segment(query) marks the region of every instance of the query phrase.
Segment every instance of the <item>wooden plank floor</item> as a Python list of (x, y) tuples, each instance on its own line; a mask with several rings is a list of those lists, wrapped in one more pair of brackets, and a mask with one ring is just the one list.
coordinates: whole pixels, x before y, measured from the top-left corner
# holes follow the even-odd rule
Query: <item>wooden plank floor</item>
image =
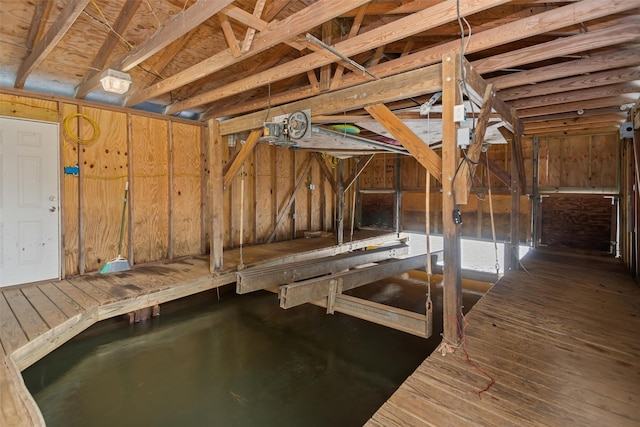
[[(209, 259), (196, 257), (173, 261), (136, 266), (130, 271), (102, 275), (92, 274), (60, 281), (45, 282), (0, 288), (0, 419), (0, 426), (36, 426), (45, 425), (40, 412), (25, 386), (20, 372), (96, 322), (133, 311), (198, 293), (223, 285), (236, 282), (236, 272), (241, 258), (239, 249), (225, 250), (223, 272), (214, 276), (209, 273)], [(394, 235), (371, 230), (360, 230), (355, 236), (358, 240), (353, 243), (335, 247), (335, 237), (331, 235), (315, 238), (278, 242), (267, 245), (245, 246), (242, 251), (242, 262), (244, 266), (280, 260), (297, 260), (315, 256), (328, 251), (344, 251), (353, 248), (379, 244), (386, 240), (392, 239)]]
[[(467, 316), (464, 331), (466, 346), (451, 354), (432, 353), (368, 422), (366, 426), (447, 426), (451, 425), (500, 426), (640, 426), (640, 290), (621, 263), (611, 258), (573, 255), (566, 252), (535, 251), (528, 254), (523, 263), (527, 271), (509, 272), (476, 304)], [(496, 381), (480, 398), (478, 392), (490, 385), (490, 379), (468, 361), (466, 355)]]

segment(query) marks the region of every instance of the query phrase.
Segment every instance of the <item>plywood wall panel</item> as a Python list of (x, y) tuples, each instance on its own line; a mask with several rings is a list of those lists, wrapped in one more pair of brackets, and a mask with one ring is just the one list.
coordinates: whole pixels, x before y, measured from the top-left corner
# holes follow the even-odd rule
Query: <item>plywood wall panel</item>
[[(85, 107), (79, 111), (93, 119), (100, 127), (100, 138), (92, 145), (80, 145), (81, 154), (80, 175), (82, 188), (84, 251), (84, 271), (95, 271), (108, 261), (117, 255), (123, 202), (123, 194), (128, 175), (127, 134), (127, 114)], [(94, 132), (93, 126), (86, 120), (80, 118), (80, 138), (89, 138)], [(123, 246), (123, 255), (128, 256), (126, 230)]]
[(24, 118), (43, 121), (58, 122), (58, 103), (54, 101), (9, 95), (7, 94), (0, 94), (0, 116)]
[(273, 198), (272, 180), (271, 177), (275, 170), (275, 152), (273, 147), (266, 144), (259, 144), (255, 147), (256, 153), (256, 200), (256, 208), (257, 242), (265, 242), (272, 231), (275, 224)]
[(165, 259), (168, 255), (169, 227), (168, 177), (169, 171), (168, 146), (168, 123), (164, 120), (132, 115), (131, 119), (133, 180), (132, 187), (132, 192), (134, 235), (134, 263), (140, 263)]
[(597, 135), (591, 137), (591, 185), (595, 187), (618, 187), (619, 165), (619, 147), (620, 141), (614, 133), (609, 135)]
[[(277, 164), (276, 168), (277, 176), (276, 182), (277, 188), (277, 217), (279, 217), (285, 205), (291, 194), (294, 187), (295, 179), (292, 175), (292, 161), (293, 159), (289, 150), (278, 147), (276, 151), (276, 158)], [(288, 212), (279, 228), (276, 236), (276, 240), (283, 240), (291, 238), (291, 229), (292, 223), (291, 212)]]
[(581, 136), (562, 139), (562, 175), (560, 187), (590, 187), (590, 166), (589, 162), (590, 154), (590, 137), (586, 136)]
[(173, 181), (172, 197), (173, 203), (172, 207), (173, 213), (173, 246), (174, 256), (177, 257), (196, 254), (200, 252), (202, 227), (201, 215), (202, 197), (201, 179), (202, 161), (201, 127), (177, 123), (172, 123), (173, 163), (172, 167)]

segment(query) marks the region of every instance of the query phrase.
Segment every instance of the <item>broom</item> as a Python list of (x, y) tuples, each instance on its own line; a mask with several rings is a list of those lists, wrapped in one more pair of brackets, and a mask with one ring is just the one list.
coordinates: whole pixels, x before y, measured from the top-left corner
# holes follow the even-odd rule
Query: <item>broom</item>
[(123, 241), (124, 233), (125, 217), (127, 200), (128, 192), (128, 182), (126, 182), (124, 196), (124, 202), (122, 212), (121, 226), (120, 231), (119, 240), (118, 253), (117, 257), (112, 260), (108, 262), (100, 269), (99, 273), (103, 274), (122, 271), (126, 271), (131, 269), (127, 259), (121, 256)]

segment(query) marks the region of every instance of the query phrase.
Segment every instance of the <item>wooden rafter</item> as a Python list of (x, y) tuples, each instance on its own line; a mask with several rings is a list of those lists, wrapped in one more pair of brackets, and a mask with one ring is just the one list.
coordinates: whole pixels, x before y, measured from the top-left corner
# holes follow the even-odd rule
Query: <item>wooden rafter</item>
[[(192, 30), (223, 9), (226, 5), (230, 4), (233, 0), (222, 0), (214, 2), (199, 0), (198, 2), (182, 12), (176, 15), (165, 25), (158, 30), (150, 39), (107, 67), (116, 70), (127, 71), (141, 63), (172, 43)], [(76, 91), (76, 97), (83, 97), (98, 86), (100, 74), (99, 72), (79, 86)]]
[(556, 93), (552, 94), (514, 100), (509, 103), (513, 108), (521, 109), (550, 106), (557, 104), (563, 104), (575, 102), (584, 102), (588, 100), (640, 92), (640, 84), (632, 82), (602, 86), (589, 89), (580, 90)]
[[(133, 18), (142, 0), (127, 0), (123, 6), (118, 17), (113, 26), (113, 31), (109, 32), (99, 51), (95, 57), (91, 67), (94, 70), (102, 70), (116, 45), (121, 42), (121, 36)], [(85, 81), (94, 73), (88, 75)]]
[(619, 107), (624, 104), (635, 102), (639, 94), (630, 93), (622, 96), (612, 96), (588, 100), (584, 100), (547, 106), (519, 109), (518, 112), (519, 117), (526, 118), (537, 116), (543, 116), (560, 113), (570, 112), (575, 113), (580, 110), (585, 111), (592, 109), (598, 109), (610, 107)]
[(385, 103), (400, 98), (411, 97), (436, 92), (441, 86), (441, 65), (432, 65), (432, 66), (365, 83), (357, 87), (348, 88), (334, 92), (321, 94), (308, 99), (274, 107), (266, 111), (260, 111), (224, 121), (220, 123), (221, 131), (224, 135), (262, 127), (264, 121), (279, 115), (287, 114), (306, 109), (311, 109), (314, 113), (319, 115), (332, 114), (364, 107), (371, 104)]
[(442, 158), (434, 151), (406, 125), (398, 118), (383, 104), (378, 104), (365, 107), (368, 112), (393, 135), (395, 139), (405, 147), (421, 165), (425, 167), (430, 174), (440, 181), (442, 180)]
[(495, 89), (501, 92), (501, 97), (504, 96), (505, 89), (558, 79), (615, 68), (619, 68), (640, 65), (640, 50), (636, 48), (623, 48), (596, 54), (579, 59), (543, 67), (539, 67), (531, 70), (522, 71), (507, 75), (486, 80), (494, 85)]
[[(238, 58), (234, 58), (229, 48), (148, 88), (135, 93), (127, 99), (126, 105), (131, 106), (167, 92), (223, 69), (240, 61), (289, 40), (295, 35), (303, 33), (351, 8), (358, 7), (369, 0), (340, 0), (338, 4), (331, 0), (319, 0), (319, 1), (287, 18), (274, 24), (267, 29), (257, 34), (250, 50)], [(175, 107), (169, 107), (165, 113), (173, 115)], [(193, 100), (200, 99), (201, 95), (191, 98)]]
[(28, 35), (27, 36), (26, 45), (29, 50), (32, 50), (35, 45), (40, 41), (53, 4), (53, 2), (48, 0), (38, 0), (36, 3), (30, 26)]
[(14, 87), (19, 88), (23, 88), (27, 78), (40, 63), (42, 63), (64, 36), (82, 12), (90, 0), (76, 0), (69, 3), (64, 9), (46, 33), (23, 62), (18, 70), (15, 82)]
[[(477, 33), (470, 39), (466, 52), (471, 53), (477, 52), (524, 38), (561, 28), (566, 25), (576, 24), (612, 13), (623, 12), (635, 6), (630, 3), (618, 1), (611, 5), (612, 9), (603, 8), (601, 2), (590, 0), (561, 7), (494, 28)], [(623, 18), (611, 21), (608, 27), (544, 43), (545, 47), (539, 52), (524, 51), (517, 55), (518, 62), (512, 66), (520, 66), (534, 61), (561, 56), (636, 40), (640, 35), (640, 29), (632, 19)], [(459, 41), (450, 41), (434, 47), (416, 52), (369, 68), (372, 73), (379, 77), (384, 77), (400, 72), (439, 62), (443, 53), (459, 50), (460, 45)], [(479, 74), (492, 72), (509, 67), (504, 63), (514, 52), (508, 54), (497, 55), (471, 63)], [(295, 101), (313, 95), (311, 88), (300, 88), (271, 97), (271, 105)], [(236, 106), (225, 114), (237, 114), (266, 107), (268, 100), (263, 99)], [(353, 73), (342, 77), (339, 86), (331, 89), (346, 88), (360, 83), (364, 80), (360, 73)], [(563, 19), (556, 22), (556, 11)], [(215, 117), (214, 113), (205, 117)]]
[(241, 56), (241, 49), (236, 38), (231, 25), (228, 18), (225, 14), (219, 14), (218, 16), (221, 27), (226, 40), (233, 57), (237, 58)]
[[(444, 2), (393, 22), (379, 27), (358, 36), (336, 43), (333, 48), (348, 57), (393, 41), (397, 41), (420, 32), (457, 19), (457, 12), (455, 2)], [(166, 113), (172, 114), (259, 87), (298, 74), (314, 69), (335, 61), (335, 59), (330, 59), (323, 53), (315, 52), (251, 77), (239, 80), (219, 88), (214, 89), (184, 101), (173, 104), (167, 108)], [(465, 16), (503, 3), (507, 0), (480, 0), (473, 3), (460, 3), (460, 15)], [(314, 6), (309, 6), (305, 11)], [(139, 102), (143, 99), (135, 99)], [(394, 30), (390, 31), (391, 26)]]
[[(241, 50), (242, 54), (248, 52), (255, 37), (256, 29), (252, 27), (248, 28), (242, 43)], [(254, 6), (253, 17), (260, 18), (266, 4), (266, 0), (258, 0)]]
[[(366, 14), (369, 4), (365, 4), (358, 9), (349, 32), (348, 39), (356, 36), (361, 28), (362, 22)], [(333, 80), (332, 78), (330, 89), (335, 90), (339, 85), (345, 68), (345, 64), (339, 63), (334, 73)]]

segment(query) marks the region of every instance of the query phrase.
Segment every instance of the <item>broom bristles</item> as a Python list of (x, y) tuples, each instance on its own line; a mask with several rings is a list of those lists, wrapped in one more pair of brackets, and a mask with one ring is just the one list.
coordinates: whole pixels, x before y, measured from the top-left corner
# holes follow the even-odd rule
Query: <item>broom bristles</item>
[(117, 256), (117, 257), (110, 261), (105, 264), (100, 270), (100, 274), (112, 273), (113, 272), (126, 271), (131, 269), (130, 264), (129, 266), (128, 260), (120, 255)]

